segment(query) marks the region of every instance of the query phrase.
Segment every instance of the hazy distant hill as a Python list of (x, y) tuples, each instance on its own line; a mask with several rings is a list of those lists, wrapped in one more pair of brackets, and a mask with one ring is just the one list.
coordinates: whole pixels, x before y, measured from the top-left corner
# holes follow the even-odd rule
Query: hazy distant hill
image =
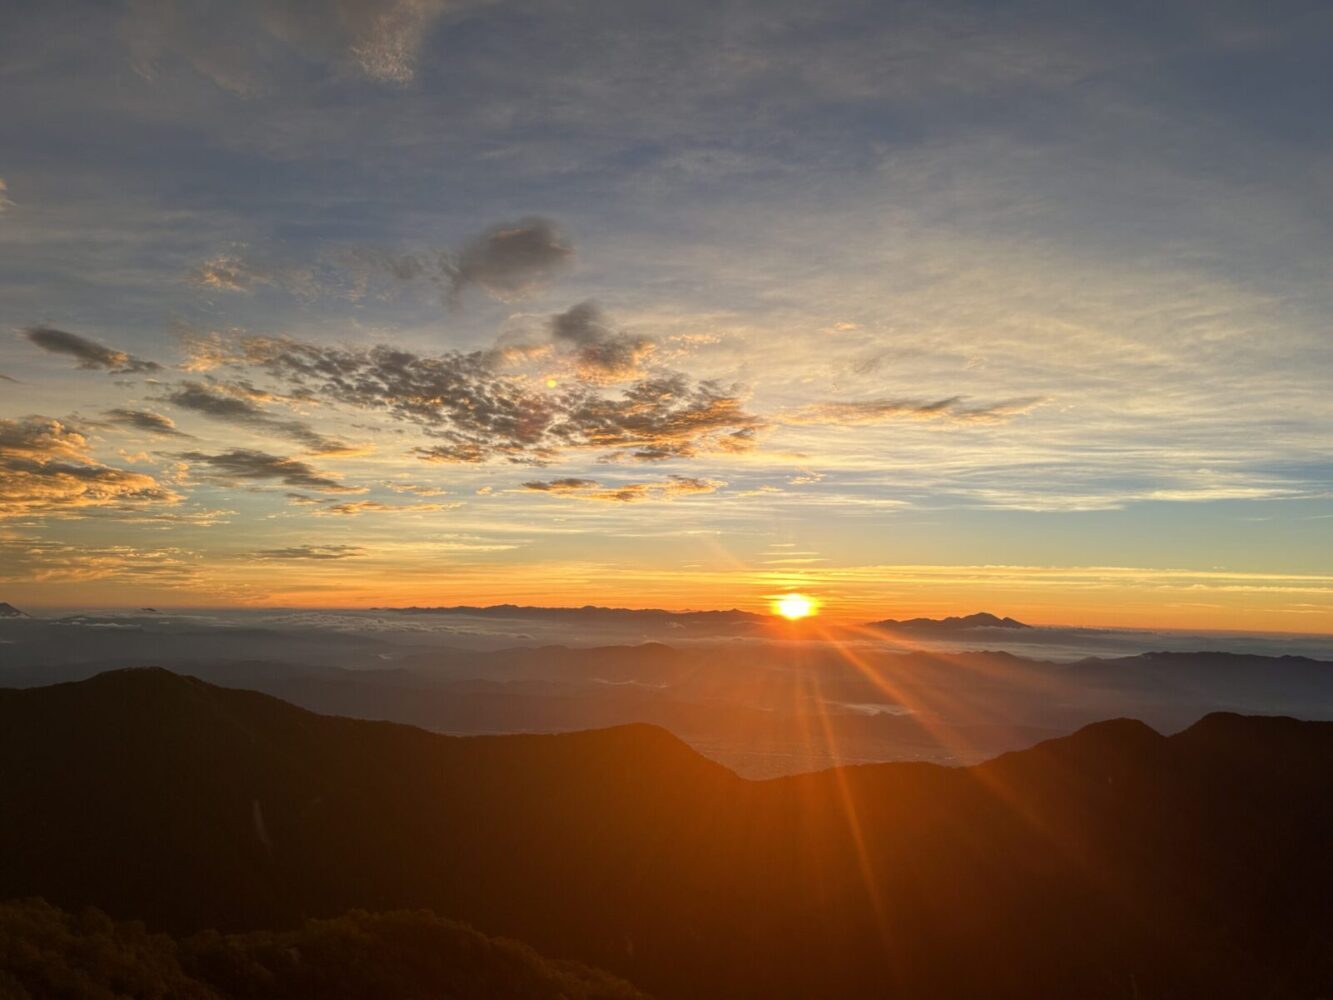
[(25, 618), (29, 617), (26, 613), (6, 602), (0, 602), (0, 618)]
[(0, 896), (43, 895), (71, 909), (86, 903), (178, 931), (295, 925), (306, 916), (423, 906), (554, 954), (600, 965), (667, 997), (936, 997), (1317, 996), (1333, 987), (1333, 855), (1333, 724), (1216, 715), (1171, 738), (1129, 721), (1108, 722), (968, 770), (909, 764), (868, 766), (762, 782), (743, 781), (658, 728), (635, 726), (566, 735), (448, 738), (397, 725), (317, 716), (265, 696), (146, 669), (113, 673), (75, 684), (0, 693)]

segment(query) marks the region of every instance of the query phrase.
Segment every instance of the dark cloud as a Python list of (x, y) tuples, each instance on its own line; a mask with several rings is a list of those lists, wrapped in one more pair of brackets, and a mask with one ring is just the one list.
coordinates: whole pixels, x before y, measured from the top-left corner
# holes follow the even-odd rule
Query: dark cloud
[(101, 369), (116, 373), (141, 373), (158, 371), (162, 367), (155, 362), (139, 359), (125, 352), (110, 348), (75, 333), (44, 326), (35, 326), (24, 329), (23, 334), (31, 343), (49, 352), (68, 355), (77, 359), (78, 367), (86, 369)]
[(712, 493), (725, 486), (724, 482), (710, 479), (672, 475), (661, 481), (620, 484), (603, 484), (595, 480), (576, 478), (564, 478), (545, 481), (532, 481), (522, 484), (524, 489), (577, 499), (606, 502), (630, 503), (648, 500), (671, 500), (680, 496)]
[(148, 410), (117, 408), (103, 412), (107, 422), (163, 436), (171, 436), (190, 437), (178, 429), (168, 417)]
[(251, 449), (235, 449), (230, 451), (212, 455), (195, 451), (183, 453), (178, 457), (189, 462), (204, 466), (212, 477), (224, 480), (276, 480), (288, 486), (329, 493), (354, 493), (365, 492), (362, 488), (350, 487), (316, 471), (306, 463), (289, 457), (282, 457)]
[(145, 504), (171, 504), (181, 497), (162, 485), (150, 475), (103, 465), (92, 457), (87, 439), (75, 426), (52, 418), (34, 416), (18, 419), (0, 419), (0, 516), (67, 512), (75, 509), (96, 507), (125, 509)]
[(364, 547), (352, 545), (316, 545), (306, 544), (291, 547), (259, 550), (251, 554), (251, 558), (268, 561), (315, 560), (319, 561), (338, 560), (363, 556), (367, 551)]
[(517, 221), (496, 225), (469, 241), (457, 256), (445, 262), (453, 295), (457, 295), (470, 287), (478, 287), (498, 299), (507, 301), (521, 297), (547, 282), (572, 262), (573, 251), (552, 221), (539, 217), (528, 217)]
[(655, 350), (656, 343), (649, 337), (618, 332), (610, 328), (596, 303), (586, 300), (551, 318), (549, 328), (553, 340), (558, 347), (572, 352), (580, 375), (593, 381), (617, 381), (639, 376), (641, 363)]
[(551, 461), (567, 449), (594, 449), (644, 460), (686, 457), (705, 451), (742, 451), (751, 448), (763, 421), (746, 411), (738, 389), (713, 382), (697, 382), (678, 372), (632, 382), (617, 396), (604, 396), (595, 386), (583, 385), (560, 391), (540, 391), (528, 381), (495, 372), (486, 352), (423, 355), (382, 345), (366, 349), (331, 348), (288, 339), (247, 337), (221, 348), (216, 342), (208, 345), (212, 362), (262, 370), (294, 392), (367, 410), (378, 410), (420, 427), (439, 442), (415, 451), (429, 461), (475, 463), (498, 459), (534, 464)]
[(963, 423), (996, 423), (1029, 411), (1044, 401), (1044, 397), (1025, 397), (979, 406), (967, 405), (965, 397), (955, 396), (932, 401), (886, 398), (852, 402), (824, 402), (800, 408), (786, 417), (787, 422), (802, 424), (836, 424), (851, 425), (881, 423), (896, 420), (940, 420)]
[(195, 381), (181, 382), (163, 398), (175, 406), (215, 419), (290, 438), (319, 454), (336, 454), (348, 452), (351, 448), (346, 444), (318, 433), (306, 423), (295, 419), (275, 417), (254, 402), (252, 396), (266, 396), (243, 383), (236, 385), (221, 383), (207, 384)]

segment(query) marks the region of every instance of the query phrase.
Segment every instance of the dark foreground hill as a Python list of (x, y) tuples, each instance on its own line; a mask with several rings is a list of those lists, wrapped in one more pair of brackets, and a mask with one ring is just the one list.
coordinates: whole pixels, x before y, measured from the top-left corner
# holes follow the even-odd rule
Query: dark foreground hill
[(0, 693), (0, 897), (42, 895), (69, 909), (89, 904), (178, 933), (298, 926), (308, 916), (420, 907), (609, 970), (667, 997), (1316, 997), (1333, 991), (1333, 724), (1215, 714), (1172, 738), (1130, 721), (1108, 722), (972, 768), (890, 763), (749, 783), (648, 725), (560, 735), (451, 738), (397, 725), (318, 716), (253, 692), (222, 689), (157, 670), (112, 672), (75, 684)]
[(624, 981), (574, 963), (547, 961), (520, 943), (494, 939), (424, 911), (375, 914), (355, 911), (331, 920), (310, 920), (295, 929), (224, 935), (210, 930), (179, 941), (164, 934), (148, 932), (141, 922), (115, 922), (93, 907), (71, 915), (39, 899), (0, 903), (0, 997), (4, 1000), (109, 1000), (114, 997), (132, 1000), (342, 1000), (403, 1000), (426, 997), (459, 1000), (642, 1000), (643, 995)]

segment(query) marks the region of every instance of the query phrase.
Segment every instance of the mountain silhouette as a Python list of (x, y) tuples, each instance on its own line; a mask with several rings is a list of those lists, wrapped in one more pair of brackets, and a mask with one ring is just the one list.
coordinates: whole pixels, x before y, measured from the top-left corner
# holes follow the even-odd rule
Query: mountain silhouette
[(0, 602), (0, 618), (25, 618), (29, 617), (26, 613), (6, 602)]
[(925, 618), (921, 617), (904, 620), (887, 619), (871, 623), (871, 627), (888, 629), (927, 632), (947, 632), (986, 628), (1019, 629), (1030, 629), (1034, 627), (1009, 617), (1001, 617), (985, 612), (980, 612), (965, 616), (951, 616), (940, 619)]
[(1129, 719), (1107, 722), (967, 769), (908, 763), (861, 766), (759, 782), (742, 780), (660, 729), (642, 724), (579, 733), (458, 738), (393, 724), (320, 716), (254, 692), (225, 689), (156, 669), (108, 672), (83, 682), (0, 692), (0, 897), (42, 896), (71, 910), (88, 904), (177, 933), (286, 927), (353, 909), (425, 908), (560, 957), (601, 966), (662, 997), (941, 997), (1316, 996), (1333, 986), (1333, 856), (1333, 724), (1215, 714), (1171, 738)]

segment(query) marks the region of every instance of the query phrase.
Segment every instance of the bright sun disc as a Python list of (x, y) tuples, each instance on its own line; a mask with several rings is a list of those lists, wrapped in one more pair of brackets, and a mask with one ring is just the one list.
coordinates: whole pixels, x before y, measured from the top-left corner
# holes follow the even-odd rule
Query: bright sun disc
[(774, 601), (773, 606), (775, 613), (789, 620), (796, 620), (812, 615), (814, 608), (814, 602), (807, 596), (797, 593), (783, 595)]

